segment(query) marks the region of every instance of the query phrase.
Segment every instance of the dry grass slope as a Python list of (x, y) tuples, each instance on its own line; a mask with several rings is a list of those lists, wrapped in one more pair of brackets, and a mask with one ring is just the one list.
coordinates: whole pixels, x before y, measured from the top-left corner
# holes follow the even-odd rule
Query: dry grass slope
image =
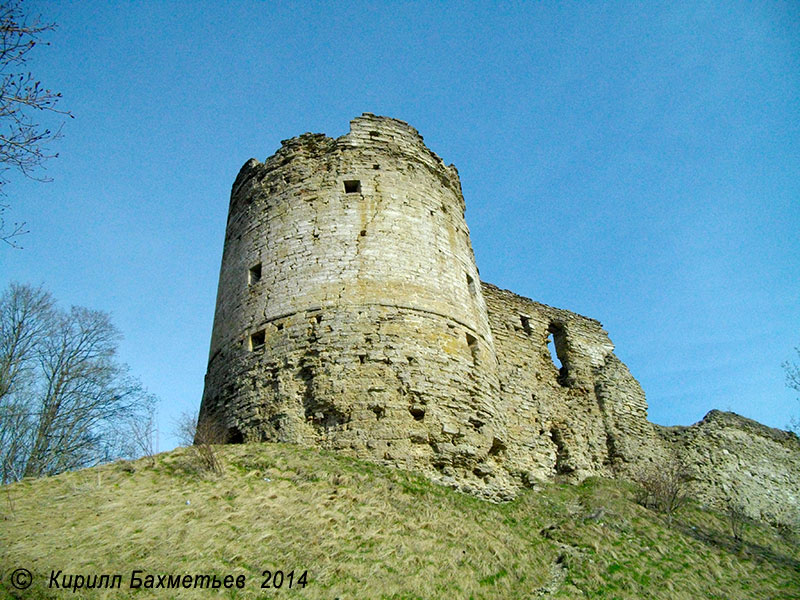
[[(432, 484), (418, 476), (338, 455), (272, 444), (227, 446), (219, 451), (223, 466), (222, 475), (203, 475), (192, 466), (191, 454), (185, 448), (159, 455), (152, 464), (145, 460), (113, 464), (41, 480), (29, 480), (0, 489), (0, 598), (204, 598), (426, 598), (631, 598), (698, 599), (800, 598), (800, 553), (797, 542), (763, 524), (745, 523), (741, 543), (731, 536), (724, 516), (691, 505), (670, 522), (632, 502), (633, 490), (618, 482), (591, 479), (580, 486), (548, 485), (498, 506)], [(230, 574), (247, 576), (244, 590), (128, 590), (132, 569), (151, 574)], [(122, 573), (122, 589), (69, 591), (47, 589), (50, 570), (73, 574)], [(260, 590), (263, 570), (308, 571), (306, 587)], [(11, 571), (22, 566), (33, 572), (34, 585), (22, 595), (9, 584)]]

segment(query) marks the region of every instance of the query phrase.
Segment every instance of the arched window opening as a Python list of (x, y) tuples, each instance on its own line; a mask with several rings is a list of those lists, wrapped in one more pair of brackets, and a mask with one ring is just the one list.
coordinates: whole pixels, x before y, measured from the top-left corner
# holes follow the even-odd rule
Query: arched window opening
[(232, 427), (228, 429), (226, 437), (229, 444), (240, 444), (244, 443), (244, 437), (241, 431), (235, 427)]

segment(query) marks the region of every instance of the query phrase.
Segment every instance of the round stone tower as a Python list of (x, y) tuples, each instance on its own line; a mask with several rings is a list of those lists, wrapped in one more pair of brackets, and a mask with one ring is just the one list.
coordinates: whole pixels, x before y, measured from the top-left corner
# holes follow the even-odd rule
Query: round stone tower
[(283, 142), (282, 147), (262, 164), (252, 158), (242, 167), (232, 189), (209, 360), (200, 417), (224, 425), (230, 441), (283, 441), (334, 449), (348, 449), (360, 456), (370, 456), (445, 479), (452, 477), (480, 489), (495, 477), (495, 456), (504, 451), (503, 426), (493, 406), (498, 395), (497, 360), (464, 213), (465, 207), (457, 171), (428, 149), (417, 131), (402, 121), (366, 114), (352, 121), (349, 133), (337, 139), (310, 133)]

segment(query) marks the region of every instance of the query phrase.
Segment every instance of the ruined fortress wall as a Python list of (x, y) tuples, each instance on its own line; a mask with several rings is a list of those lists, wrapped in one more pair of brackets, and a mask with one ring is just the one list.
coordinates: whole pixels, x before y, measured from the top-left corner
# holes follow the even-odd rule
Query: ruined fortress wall
[[(662, 445), (647, 417), (647, 407), (644, 393), (638, 383), (613, 353), (614, 346), (599, 322), (568, 311), (547, 306), (485, 283), (483, 288), (499, 362), (502, 409), (507, 416), (508, 469), (526, 479), (565, 475), (578, 480), (590, 475), (610, 476), (627, 471), (632, 463), (654, 459), (662, 454)], [(562, 366), (557, 368), (548, 349), (549, 339)]]
[(699, 423), (686, 427), (657, 427), (668, 448), (685, 462), (692, 477), (691, 485), (693, 498), (722, 510), (726, 509), (730, 500), (740, 507), (748, 516), (781, 525), (800, 526), (800, 440), (792, 433), (768, 427), (734, 413), (715, 410), (708, 413)]
[[(493, 498), (510, 498), (520, 486), (556, 476), (578, 481), (590, 475), (629, 476), (642, 466), (661, 465), (675, 455), (691, 464), (695, 496), (720, 508), (737, 491), (750, 515), (781, 522), (786, 511), (800, 510), (800, 446), (797, 437), (727, 413), (714, 412), (693, 427), (662, 428), (649, 423), (644, 391), (614, 353), (614, 346), (598, 321), (547, 306), (479, 281), (465, 218), (458, 172), (429, 150), (416, 130), (402, 121), (366, 114), (352, 121), (349, 133), (337, 139), (310, 133), (283, 142), (282, 147), (262, 164), (253, 158), (242, 167), (232, 189), (208, 367), (200, 417), (224, 425), (230, 441), (283, 441), (344, 451), (424, 473), (434, 480)], [(562, 365), (556, 367), (547, 348), (549, 338)]]
[(352, 121), (349, 133), (337, 139), (308, 134), (284, 142), (280, 150), (263, 163), (250, 159), (241, 170), (232, 189), (206, 384), (200, 415), (224, 421), (232, 440), (281, 440), (349, 450), (405, 466), (431, 470), (431, 474), (484, 484), (479, 466), (492, 450), (500, 419), (492, 403), (498, 388), (494, 347), (464, 214), (464, 203), (456, 170), (427, 149), (416, 129), (396, 120), (365, 115)]

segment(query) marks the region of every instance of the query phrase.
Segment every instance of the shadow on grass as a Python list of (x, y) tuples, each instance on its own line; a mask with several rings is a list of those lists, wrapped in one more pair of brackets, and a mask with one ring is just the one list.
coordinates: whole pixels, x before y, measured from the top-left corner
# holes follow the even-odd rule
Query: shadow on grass
[(731, 535), (714, 528), (692, 525), (674, 520), (669, 526), (683, 534), (707, 545), (722, 549), (734, 555), (744, 555), (757, 561), (761, 560), (785, 566), (800, 573), (800, 560), (761, 544), (756, 543), (745, 540), (737, 540)]

